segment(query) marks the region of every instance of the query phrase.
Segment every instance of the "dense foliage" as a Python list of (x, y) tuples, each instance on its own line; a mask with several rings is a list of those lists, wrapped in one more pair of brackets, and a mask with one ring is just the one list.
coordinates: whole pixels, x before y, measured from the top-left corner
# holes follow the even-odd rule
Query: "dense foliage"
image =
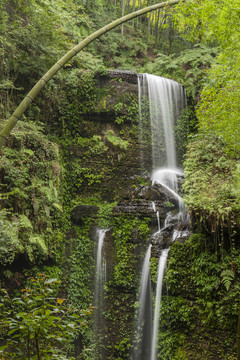
[[(239, 293), (239, 189), (240, 183), (239, 152), (240, 24), (240, 1), (186, 0), (178, 5), (145, 15), (105, 35), (73, 59), (47, 87), (15, 129), (1, 155), (0, 166), (1, 192), (0, 199), (0, 274), (2, 285), (0, 322), (5, 325), (0, 331), (4, 358), (41, 359), (94, 358), (101, 358), (103, 349), (96, 342), (105, 339), (108, 359), (128, 359), (141, 256), (141, 248), (145, 248), (150, 231), (148, 220), (129, 216), (113, 216), (115, 201), (124, 196), (126, 184), (137, 186), (140, 179), (135, 175), (139, 172), (138, 155), (136, 150), (138, 113), (137, 94), (125, 93), (120, 86), (121, 79), (112, 79), (108, 88), (101, 80), (111, 67), (150, 72), (177, 80), (185, 86), (191, 105), (175, 126), (180, 146), (179, 157), (185, 153), (185, 200), (193, 219), (193, 230), (204, 234), (194, 236), (184, 244), (175, 243), (171, 249), (162, 315), (163, 322), (160, 337), (159, 355), (162, 360), (221, 359), (236, 360), (236, 347), (235, 343)], [(32, 86), (59, 57), (92, 32), (113, 20), (129, 12), (157, 2), (156, 0), (81, 0), (40, 1), (0, 0), (0, 121), (2, 126), (14, 108)], [(95, 238), (93, 234), (97, 227), (110, 229), (112, 247), (106, 255), (114, 255), (109, 270), (111, 277), (105, 287), (105, 296), (110, 308), (103, 314), (109, 330), (98, 338), (92, 331), (93, 318), (86, 322), (87, 310), (94, 300), (93, 291)], [(83, 218), (77, 226), (71, 224), (72, 209), (77, 205), (97, 206), (97, 210), (92, 218)], [(152, 277), (156, 274), (156, 260), (151, 260)], [(68, 297), (73, 304), (74, 311), (70, 310)], [(38, 274), (46, 271), (50, 278)], [(55, 280), (61, 276), (62, 284)], [(106, 121), (113, 118), (111, 126)]]
[(0, 323), (1, 323), (0, 339), (8, 343), (0, 348), (1, 353), (5, 359), (53, 359), (55, 358), (63, 360), (69, 358), (67, 355), (72, 352), (72, 345), (79, 328), (86, 325), (85, 314), (80, 312), (73, 308), (67, 299), (56, 297), (56, 287), (60, 282), (59, 280), (50, 278), (45, 275), (40, 273), (37, 277), (28, 279), (25, 289), (21, 289), (21, 295), (17, 297), (11, 297), (8, 293), (6, 289), (1, 289), (1, 301), (0, 305), (1, 309)]
[(1, 207), (0, 216), (1, 226), (0, 253), (1, 263), (5, 265), (13, 263), (21, 254), (31, 262), (40, 262), (49, 258), (56, 258), (62, 242), (62, 233), (60, 228), (62, 212), (63, 212), (60, 186), (61, 170), (58, 145), (46, 139), (40, 126), (29, 122), (25, 124), (19, 121), (19, 125), (13, 133), (12, 140), (12, 146), (4, 149), (0, 160), (1, 168), (1, 195), (0, 199)]
[(236, 342), (237, 320), (239, 308), (239, 253), (233, 251), (232, 256), (219, 246), (217, 250), (213, 247), (209, 238), (200, 234), (195, 234), (183, 244), (176, 242), (172, 245), (168, 266), (161, 318), (161, 329), (159, 343), (160, 358), (164, 360), (207, 359), (236, 359)]
[(231, 227), (236, 224), (239, 225), (239, 186), (238, 182), (239, 174), (237, 158), (229, 158), (224, 142), (217, 138), (208, 136), (207, 138), (198, 136), (194, 138), (189, 145), (187, 155), (185, 161), (185, 168), (186, 180), (184, 184), (185, 198), (186, 203), (193, 216), (197, 217), (204, 226), (208, 227), (213, 234), (217, 232), (217, 227), (221, 225), (228, 228), (231, 234)]

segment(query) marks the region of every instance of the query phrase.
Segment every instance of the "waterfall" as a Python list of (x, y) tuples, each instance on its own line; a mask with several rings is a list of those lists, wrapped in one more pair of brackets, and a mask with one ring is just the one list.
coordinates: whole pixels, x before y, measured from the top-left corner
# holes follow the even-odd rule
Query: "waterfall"
[[(152, 138), (152, 172), (151, 176), (153, 184), (157, 183), (163, 186), (171, 193), (178, 203), (179, 212), (178, 216), (179, 222), (187, 223), (188, 219), (188, 215), (182, 199), (178, 192), (178, 177), (183, 176), (183, 171), (177, 167), (176, 149), (176, 145), (174, 132), (174, 128), (178, 118), (187, 104), (185, 91), (182, 85), (172, 80), (148, 74), (142, 74), (141, 88), (139, 92), (148, 93), (150, 113), (151, 130)], [(177, 230), (173, 234), (174, 239), (180, 236)], [(142, 101), (141, 95), (138, 100)]]
[(103, 248), (105, 235), (107, 231), (106, 229), (98, 229), (97, 232), (98, 245), (97, 246), (96, 270), (95, 277), (95, 298), (96, 306), (101, 305), (99, 304), (103, 301), (102, 296), (103, 286), (106, 280), (106, 261), (104, 257), (102, 255), (102, 250)]
[(166, 250), (163, 250), (159, 260), (158, 270), (157, 281), (157, 285), (155, 301), (154, 317), (153, 324), (152, 340), (151, 347), (151, 360), (155, 360), (156, 358), (157, 346), (157, 339), (159, 324), (159, 316), (161, 300), (162, 292), (162, 288), (164, 272), (167, 260), (169, 249), (164, 249)]
[(138, 82), (139, 86), (139, 112), (141, 113), (139, 122), (140, 134), (140, 144), (143, 139), (143, 135), (147, 130), (144, 120), (146, 116), (146, 107), (144, 99), (148, 95), (150, 118), (151, 133), (152, 155), (152, 178), (156, 181), (160, 182), (163, 186), (168, 186), (173, 192), (177, 194), (177, 176), (183, 174), (181, 170), (177, 168), (176, 152), (176, 148), (174, 132), (174, 127), (178, 118), (183, 110), (186, 106), (186, 95), (183, 86), (176, 82), (175, 81), (149, 74), (140, 74)]
[(139, 305), (137, 317), (137, 323), (135, 336), (134, 341), (133, 360), (150, 360), (151, 349), (152, 335), (152, 301), (151, 294), (150, 271), (150, 267), (151, 243), (147, 250), (144, 260), (142, 271), (140, 286)]
[(184, 89), (180, 84), (172, 80), (148, 74), (143, 74), (143, 87), (147, 87), (148, 91), (151, 124), (152, 142), (152, 169), (155, 170), (162, 167), (166, 167), (169, 169), (176, 169), (176, 149), (174, 131), (174, 125), (180, 114), (186, 105), (186, 97)]
[(104, 335), (104, 320), (102, 315), (105, 310), (104, 293), (104, 285), (106, 282), (106, 259), (103, 253), (105, 234), (106, 236), (107, 229), (97, 229), (96, 235), (97, 239), (96, 267), (95, 274), (95, 287), (94, 300), (94, 304), (96, 308), (94, 319), (95, 339), (97, 340), (96, 343), (98, 348), (97, 351), (101, 353), (101, 339)]
[[(140, 153), (141, 165), (149, 163), (149, 157), (145, 159), (143, 151), (144, 143), (147, 143), (147, 135), (150, 129), (151, 137), (151, 154), (152, 172), (151, 176), (153, 184), (157, 183), (164, 187), (175, 199), (178, 204), (179, 212), (177, 216), (180, 222), (185, 217), (186, 211), (181, 197), (178, 193), (178, 177), (184, 176), (182, 170), (177, 167), (176, 146), (174, 133), (174, 129), (177, 120), (182, 111), (186, 106), (186, 96), (184, 88), (175, 81), (148, 74), (140, 74), (138, 78), (139, 94), (139, 123)], [(146, 340), (143, 333), (138, 334), (139, 342), (133, 360), (156, 360), (157, 354), (157, 343), (159, 324), (160, 310), (164, 272), (167, 260), (169, 249), (163, 249), (159, 261), (155, 301), (154, 318), (150, 317), (151, 325), (151, 349), (147, 348), (147, 353), (143, 354), (142, 349)], [(143, 288), (143, 279), (146, 274), (146, 256), (143, 268), (144, 276), (142, 272), (140, 302), (138, 314), (139, 318), (137, 326), (141, 329), (142, 316), (146, 301), (147, 292)], [(172, 218), (172, 214), (168, 214), (165, 220), (164, 226), (167, 226)], [(178, 229), (173, 232), (173, 241), (179, 236)], [(150, 127), (145, 123), (149, 111), (150, 115)], [(160, 225), (159, 213), (157, 213), (158, 221), (158, 232), (161, 232)], [(156, 207), (154, 202), (152, 202), (153, 211), (156, 212)], [(148, 102), (145, 98), (148, 97)]]
[(156, 207), (154, 202), (153, 200), (152, 205), (153, 210), (156, 214), (158, 226), (158, 230), (159, 232), (161, 228), (160, 221), (159, 211), (156, 210)]

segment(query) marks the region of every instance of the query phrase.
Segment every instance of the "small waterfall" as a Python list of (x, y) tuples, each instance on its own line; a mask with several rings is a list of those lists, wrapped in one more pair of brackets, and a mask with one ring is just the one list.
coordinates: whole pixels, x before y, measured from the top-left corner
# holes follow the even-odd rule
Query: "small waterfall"
[(95, 283), (94, 304), (96, 308), (94, 319), (95, 339), (97, 340), (96, 343), (99, 348), (97, 351), (100, 351), (101, 337), (104, 336), (104, 325), (103, 312), (105, 311), (104, 290), (104, 285), (106, 282), (106, 259), (103, 253), (105, 235), (108, 230), (106, 229), (97, 229), (96, 235), (97, 239), (97, 249), (96, 260)]
[(136, 328), (136, 332), (134, 338), (134, 347), (132, 359), (135, 360), (149, 360), (151, 352), (152, 330), (152, 301), (151, 294), (150, 271), (150, 267), (151, 243), (147, 250), (144, 260), (142, 271), (140, 287), (139, 306), (138, 310)]
[(153, 210), (156, 214), (158, 226), (158, 230), (159, 232), (161, 228), (160, 221), (159, 211), (156, 210), (156, 206), (154, 202), (153, 200), (152, 205)]
[(155, 301), (154, 317), (153, 324), (152, 344), (151, 345), (151, 360), (156, 360), (157, 348), (157, 340), (159, 325), (159, 316), (161, 301), (164, 272), (167, 260), (169, 249), (164, 249), (160, 257), (159, 262), (158, 268), (157, 283), (157, 287)]
[(177, 180), (177, 176), (183, 176), (183, 172), (180, 171), (182, 170), (175, 169), (177, 170), (172, 169), (165, 168), (154, 171), (153, 172), (151, 177), (152, 179), (152, 184), (157, 183), (161, 185), (167, 189), (173, 196), (177, 201), (178, 203), (179, 208), (179, 212), (184, 212), (185, 208), (182, 197), (178, 195)]
[(102, 255), (102, 250), (103, 248), (105, 235), (107, 231), (106, 229), (98, 229), (97, 232), (97, 237), (98, 241), (97, 250), (96, 269), (95, 278), (95, 298), (96, 306), (100, 303), (102, 302), (102, 296), (103, 286), (106, 280), (106, 261), (104, 257)]

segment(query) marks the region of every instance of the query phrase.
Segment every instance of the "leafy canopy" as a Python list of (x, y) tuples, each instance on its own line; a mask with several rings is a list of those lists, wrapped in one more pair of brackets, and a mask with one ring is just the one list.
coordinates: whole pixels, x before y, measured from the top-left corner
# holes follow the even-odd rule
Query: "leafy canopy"
[(235, 154), (239, 154), (239, 142), (240, 138), (238, 129), (239, 125), (239, 101), (240, 77), (239, 73), (240, 67), (240, 48), (239, 44), (240, 36), (240, 1), (236, 0), (232, 2), (225, 0), (220, 1), (216, 0), (211, 1), (205, 0), (187, 0), (184, 2), (180, 3), (175, 12), (175, 24), (185, 37), (192, 41), (200, 41), (209, 44), (218, 45), (220, 51), (214, 64), (208, 72), (208, 82), (206, 82), (201, 95), (201, 101), (197, 113), (199, 120), (199, 129), (205, 134), (211, 131), (224, 140), (229, 151)]

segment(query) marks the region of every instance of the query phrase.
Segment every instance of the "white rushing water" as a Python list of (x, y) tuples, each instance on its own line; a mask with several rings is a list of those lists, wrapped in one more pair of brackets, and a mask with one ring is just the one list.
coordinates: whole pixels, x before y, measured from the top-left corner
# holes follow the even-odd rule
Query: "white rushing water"
[(161, 303), (162, 289), (164, 273), (168, 255), (169, 249), (165, 249), (163, 250), (159, 260), (158, 270), (157, 281), (157, 287), (155, 301), (154, 317), (153, 322), (152, 345), (151, 343), (151, 360), (155, 360), (156, 359), (157, 349), (157, 340), (159, 325), (159, 319), (160, 307)]
[[(98, 241), (97, 250), (96, 269), (96, 289), (99, 290), (101, 290), (100, 289), (105, 281), (106, 277), (106, 262), (103, 256), (102, 255), (102, 250), (103, 248), (105, 235), (107, 231), (106, 229), (98, 229), (97, 232), (97, 237)], [(99, 291), (97, 291), (96, 290), (96, 295), (97, 295)]]
[(96, 259), (95, 282), (95, 286), (94, 303), (96, 307), (95, 316), (95, 326), (96, 334), (98, 334), (101, 330), (102, 324), (101, 326), (102, 321), (101, 314), (104, 310), (104, 298), (103, 293), (104, 285), (106, 281), (106, 259), (103, 255), (104, 241), (107, 230), (108, 229), (97, 229), (96, 235), (97, 239), (97, 250)]
[(155, 170), (163, 167), (171, 169), (176, 169), (177, 165), (176, 156), (176, 148), (174, 130), (174, 126), (181, 112), (186, 107), (186, 97), (184, 88), (178, 83), (172, 80), (148, 74), (143, 74), (143, 87), (147, 87), (148, 93), (151, 123), (152, 141), (152, 169)]
[(96, 342), (96, 348), (93, 350), (95, 351), (94, 358), (96, 358), (98, 353), (102, 354), (101, 338), (105, 335), (104, 324), (104, 319), (103, 314), (105, 310), (104, 289), (104, 284), (106, 283), (107, 273), (107, 268), (106, 257), (104, 251), (104, 242), (107, 230), (108, 229), (97, 229), (96, 234), (97, 249), (96, 254), (95, 282), (94, 305), (96, 309), (94, 313), (94, 334)]
[(158, 233), (161, 229), (161, 227), (160, 220), (159, 211), (156, 210), (156, 206), (153, 200), (152, 202), (152, 206), (153, 210), (156, 214), (157, 221), (158, 225)]
[(133, 360), (149, 360), (149, 355), (151, 350), (152, 332), (152, 300), (151, 295), (150, 272), (150, 264), (151, 248), (151, 244), (150, 244), (145, 255), (142, 271), (140, 286), (139, 303), (137, 318), (137, 323), (134, 342), (134, 349), (132, 357)]
[[(151, 139), (152, 147), (151, 151), (152, 169), (152, 184), (157, 183), (164, 187), (171, 196), (178, 203), (179, 211), (177, 217), (180, 221), (185, 215), (185, 210), (181, 196), (178, 193), (178, 178), (183, 176), (182, 170), (177, 167), (176, 148), (174, 129), (178, 118), (182, 111), (186, 106), (186, 96), (184, 88), (175, 81), (148, 74), (142, 74), (138, 76), (139, 96), (139, 123), (140, 153), (141, 165), (149, 162), (149, 158), (143, 153), (144, 145), (148, 143), (147, 133), (151, 133)], [(159, 326), (159, 318), (161, 303), (163, 279), (169, 249), (163, 249), (159, 260), (157, 285), (155, 301), (154, 318), (150, 320), (152, 321), (151, 331), (151, 347), (144, 353), (140, 351), (136, 352), (133, 360), (156, 360), (157, 356), (157, 342)], [(143, 308), (146, 302), (147, 292), (146, 284), (144, 286), (145, 291), (142, 291), (143, 285), (143, 278), (146, 283), (146, 268), (144, 271), (146, 257), (145, 258), (143, 269), (141, 284), (141, 292), (139, 314), (143, 314)], [(160, 219), (154, 202), (151, 203), (158, 220), (158, 232), (162, 232), (160, 225)], [(144, 334), (142, 333), (139, 337), (141, 341), (137, 348), (144, 347)], [(165, 228), (173, 218), (170, 213), (164, 221)], [(180, 235), (177, 229), (173, 234), (174, 240)], [(150, 111), (150, 127), (146, 122), (147, 116)], [(140, 317), (138, 325), (142, 322)], [(149, 268), (147, 277), (149, 278)]]
[(153, 186), (156, 182), (157, 183), (163, 186), (168, 192), (172, 194), (175, 199), (177, 200), (179, 208), (179, 212), (183, 212), (184, 210), (184, 206), (182, 197), (178, 195), (177, 180), (177, 176), (183, 176), (183, 172), (180, 171), (182, 170), (176, 169), (177, 170), (173, 169), (164, 168), (153, 171), (151, 177)]
[(142, 271), (141, 279), (140, 292), (139, 307), (138, 314), (139, 312), (138, 319), (138, 325), (141, 325), (144, 318), (145, 307), (146, 303), (146, 297), (148, 288), (150, 269), (150, 262), (151, 248), (151, 244), (150, 244), (146, 253), (144, 260)]

